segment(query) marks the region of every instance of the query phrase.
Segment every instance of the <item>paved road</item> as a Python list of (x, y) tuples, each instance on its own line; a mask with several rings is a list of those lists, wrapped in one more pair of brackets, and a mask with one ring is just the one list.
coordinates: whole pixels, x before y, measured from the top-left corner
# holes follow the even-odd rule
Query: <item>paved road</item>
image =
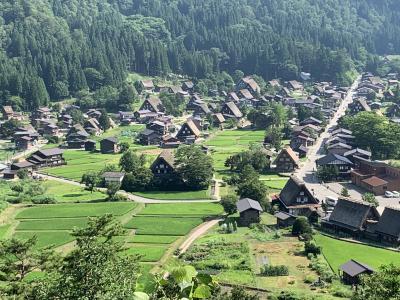
[[(131, 201), (148, 204), (155, 204), (178, 203), (206, 203), (219, 202), (219, 200), (212, 200), (208, 199), (202, 200), (166, 200), (152, 199), (139, 196), (123, 191), (120, 191), (117, 193), (126, 197)], [(77, 186), (84, 188), (86, 186), (82, 184), (75, 181), (57, 177), (45, 174), (39, 173), (38, 174), (39, 176), (43, 178), (48, 180), (52, 180)], [(106, 190), (104, 189), (98, 189), (101, 190)]]
[(353, 96), (356, 89), (360, 81), (360, 76), (353, 84), (350, 89), (347, 95), (343, 101), (335, 114), (331, 119), (324, 132), (320, 136), (317, 140), (314, 146), (310, 147), (306, 163), (305, 161), (302, 165), (294, 174), (298, 177), (303, 179), (310, 191), (313, 191), (314, 195), (320, 200), (322, 200), (329, 196), (337, 197), (338, 196), (337, 192), (331, 190), (324, 186), (319, 183), (315, 175), (316, 164), (315, 163), (318, 159), (324, 155), (324, 146), (325, 142), (329, 139), (330, 135), (329, 130), (337, 125), (338, 120), (344, 115), (348, 107), (353, 101)]

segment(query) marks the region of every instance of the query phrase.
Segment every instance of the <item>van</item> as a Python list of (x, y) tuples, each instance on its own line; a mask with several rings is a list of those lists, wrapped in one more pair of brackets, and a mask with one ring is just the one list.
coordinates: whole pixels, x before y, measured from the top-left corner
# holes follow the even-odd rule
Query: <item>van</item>
[(332, 207), (336, 206), (336, 205), (338, 201), (338, 199), (334, 197), (328, 196), (327, 196), (325, 200), (325, 202), (328, 206), (332, 206)]

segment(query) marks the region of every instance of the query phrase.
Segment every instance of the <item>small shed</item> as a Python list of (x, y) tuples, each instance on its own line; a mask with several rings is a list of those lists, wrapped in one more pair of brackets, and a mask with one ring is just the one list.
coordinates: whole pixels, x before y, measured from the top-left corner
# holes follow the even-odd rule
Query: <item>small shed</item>
[(117, 153), (119, 152), (118, 139), (114, 137), (109, 137), (100, 141), (100, 149), (102, 154), (112, 154)]
[(259, 223), (260, 221), (260, 213), (264, 211), (263, 210), (259, 202), (256, 201), (248, 198), (240, 199), (237, 203), (237, 209), (240, 214), (239, 225), (244, 226), (248, 226), (253, 223)]
[(285, 228), (293, 225), (296, 219), (296, 216), (293, 215), (282, 211), (280, 211), (274, 214), (277, 219), (277, 226), (281, 228)]
[(345, 284), (353, 285), (354, 284), (358, 284), (360, 279), (360, 275), (367, 274), (371, 274), (375, 271), (372, 268), (365, 264), (356, 261), (352, 259), (345, 263), (346, 264), (341, 265), (339, 270), (341, 274), (342, 279)]
[(92, 140), (87, 140), (84, 145), (85, 149), (85, 151), (95, 151), (96, 149), (96, 141)]
[(102, 176), (104, 180), (105, 184), (114, 183), (116, 183), (121, 184), (125, 175), (125, 173), (121, 172), (104, 172)]

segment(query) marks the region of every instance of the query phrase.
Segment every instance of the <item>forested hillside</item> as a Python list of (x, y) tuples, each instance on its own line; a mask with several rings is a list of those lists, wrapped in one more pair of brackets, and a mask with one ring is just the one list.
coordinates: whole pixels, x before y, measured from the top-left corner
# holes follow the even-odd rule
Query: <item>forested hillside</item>
[(354, 68), (375, 68), (376, 54), (394, 54), (400, 47), (400, 3), (396, 0), (220, 0), (69, 0), (0, 0), (0, 99), (2, 103), (9, 102), (12, 95), (21, 97), (13, 100), (13, 105), (25, 109), (47, 104), (50, 99), (61, 99), (87, 88), (94, 90), (103, 85), (119, 86), (126, 77), (128, 70), (151, 75), (162, 75), (172, 71), (199, 78), (215, 72), (241, 70), (248, 74), (258, 74), (267, 79), (277, 77), (287, 79), (296, 77), (300, 71), (310, 72), (318, 79), (333, 80), (342, 84), (348, 84), (348, 72)]

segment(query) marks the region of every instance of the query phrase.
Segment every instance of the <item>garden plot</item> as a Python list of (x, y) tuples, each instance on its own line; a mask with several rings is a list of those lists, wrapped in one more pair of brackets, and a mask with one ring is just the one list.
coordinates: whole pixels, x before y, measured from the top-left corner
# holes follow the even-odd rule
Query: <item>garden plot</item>
[(177, 204), (151, 204), (146, 206), (140, 213), (140, 215), (153, 215), (186, 216), (196, 216), (201, 217), (221, 215), (223, 213), (223, 209), (221, 205), (217, 203), (181, 203)]

